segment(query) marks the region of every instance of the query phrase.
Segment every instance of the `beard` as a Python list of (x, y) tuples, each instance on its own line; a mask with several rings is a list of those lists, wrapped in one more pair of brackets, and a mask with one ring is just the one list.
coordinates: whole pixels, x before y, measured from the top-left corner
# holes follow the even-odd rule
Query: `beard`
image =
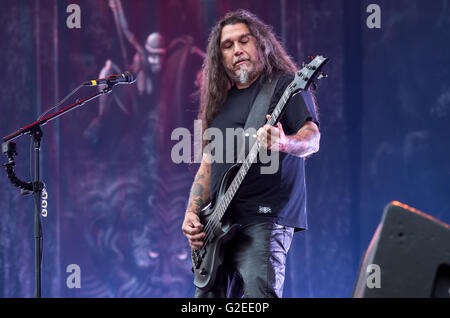
[(245, 64), (243, 64), (240, 68), (240, 69), (235, 72), (235, 73), (238, 78), (238, 82), (243, 85), (245, 85), (249, 83), (252, 78), (250, 78), (251, 68), (250, 68)]
[(240, 69), (234, 70), (226, 68), (226, 71), (228, 75), (232, 80), (233, 81), (238, 83), (242, 85), (246, 85), (249, 83), (261, 73), (263, 69), (263, 66), (261, 62), (254, 62), (249, 60), (250, 64), (250, 66), (246, 64), (241, 64), (239, 68)]

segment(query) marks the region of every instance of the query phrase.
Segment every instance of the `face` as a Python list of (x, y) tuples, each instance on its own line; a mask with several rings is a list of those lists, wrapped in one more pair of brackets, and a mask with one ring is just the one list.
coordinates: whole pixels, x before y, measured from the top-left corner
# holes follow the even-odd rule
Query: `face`
[[(88, 207), (92, 212), (86, 223), (88, 229), (89, 255), (94, 262), (92, 276), (89, 276), (90, 287), (86, 287), (81, 291), (86, 297), (99, 296), (99, 290), (106, 292), (112, 297), (188, 297), (193, 294), (190, 250), (187, 241), (180, 230), (187, 201), (185, 193), (191, 174), (160, 177), (155, 174), (148, 182), (155, 185), (155, 193), (150, 194), (141, 177), (129, 176), (106, 181), (102, 173), (92, 172), (83, 185), (83, 197), (80, 202), (81, 207)], [(104, 180), (108, 183), (107, 187), (98, 187)], [(166, 183), (171, 184), (170, 189), (166, 187)]]
[(251, 34), (246, 24), (242, 23), (237, 23), (224, 26), (221, 33), (220, 46), (223, 59), (223, 63), (228, 74), (236, 84), (238, 88), (242, 87), (246, 87), (255, 80), (262, 70), (262, 64), (259, 51), (257, 47), (256, 39)]
[(147, 58), (147, 60), (151, 68), (153, 74), (155, 74), (159, 73), (162, 67), (164, 56), (163, 54), (155, 53), (148, 53)]

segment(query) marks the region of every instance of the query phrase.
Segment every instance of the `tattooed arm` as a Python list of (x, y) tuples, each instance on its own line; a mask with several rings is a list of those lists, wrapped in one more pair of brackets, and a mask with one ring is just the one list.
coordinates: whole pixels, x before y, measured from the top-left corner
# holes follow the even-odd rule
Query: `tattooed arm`
[(192, 212), (198, 214), (203, 207), (209, 202), (210, 198), (210, 164), (205, 161), (207, 160), (202, 160), (201, 165), (195, 177), (193, 184), (191, 188), (187, 210), (187, 212)]
[(190, 193), (188, 206), (186, 212), (184, 221), (182, 226), (182, 230), (185, 236), (188, 238), (191, 248), (197, 249), (203, 245), (201, 241), (205, 234), (202, 230), (202, 226), (198, 215), (201, 210), (210, 200), (210, 165), (205, 155), (193, 182)]
[(298, 157), (305, 157), (317, 152), (318, 152), (319, 148), (320, 138), (320, 133), (318, 128), (316, 124), (312, 121), (308, 121), (299, 130), (296, 135), (287, 136), (281, 147), (280, 151), (282, 151)]
[[(311, 121), (307, 121), (299, 130), (296, 135), (287, 136), (284, 132), (281, 123), (277, 123), (277, 126), (265, 125), (258, 130), (257, 135), (258, 141), (262, 146), (272, 150), (285, 152), (298, 157), (305, 157), (311, 155), (319, 150), (320, 136), (319, 130), (316, 124)], [(271, 115), (267, 115), (267, 119), (269, 119)]]

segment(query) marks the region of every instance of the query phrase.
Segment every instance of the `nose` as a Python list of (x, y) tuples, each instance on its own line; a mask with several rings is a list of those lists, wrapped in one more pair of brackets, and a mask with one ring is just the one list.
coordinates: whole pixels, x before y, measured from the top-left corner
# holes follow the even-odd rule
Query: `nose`
[(243, 54), (243, 50), (239, 43), (236, 43), (234, 47), (234, 54), (235, 56), (239, 56)]

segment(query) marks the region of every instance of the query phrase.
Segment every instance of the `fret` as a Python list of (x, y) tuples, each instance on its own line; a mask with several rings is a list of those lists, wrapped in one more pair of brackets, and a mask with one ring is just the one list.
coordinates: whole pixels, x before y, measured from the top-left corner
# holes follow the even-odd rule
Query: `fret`
[(232, 183), (232, 193), (234, 194), (237, 190), (239, 186), (237, 183)]
[(242, 176), (240, 172), (242, 170), (239, 170), (235, 177), (235, 180), (232, 182), (236, 185), (239, 186), (239, 185), (242, 181)]
[(223, 205), (225, 208), (223, 208), (223, 212), (226, 210), (226, 206), (227, 208), (229, 204), (228, 197), (226, 194), (223, 199), (223, 203), (224, 201)]
[(219, 215), (218, 219), (220, 220), (222, 217), (224, 213), (225, 209), (224, 210), (224, 206), (225, 205), (221, 204), (219, 210), (218, 217)]
[(277, 120), (280, 113), (280, 110), (277, 106), (277, 108), (275, 108), (274, 112), (273, 112), (271, 117), (273, 118), (273, 123)]

